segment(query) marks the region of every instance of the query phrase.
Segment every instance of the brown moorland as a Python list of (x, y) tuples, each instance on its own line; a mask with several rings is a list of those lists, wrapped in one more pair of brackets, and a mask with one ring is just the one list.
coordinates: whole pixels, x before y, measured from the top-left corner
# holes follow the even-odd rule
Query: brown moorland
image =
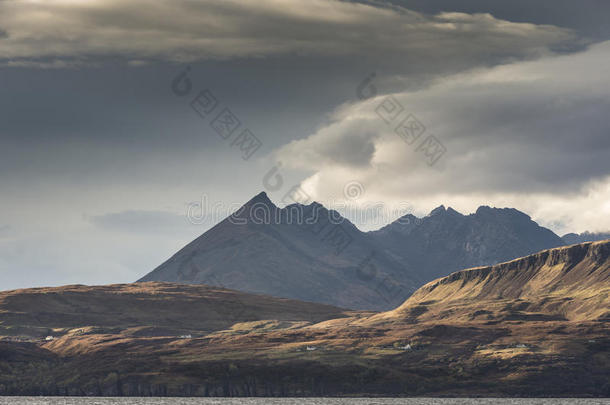
[(424, 285), (396, 310), (380, 313), (349, 311), (327, 306), (207, 287), (157, 283), (95, 287), (75, 286), (0, 292), (0, 395), (150, 395), (243, 396), (379, 395), (396, 396), (428, 395), (491, 396), (610, 396), (610, 240), (551, 249), (505, 263), (460, 271)]

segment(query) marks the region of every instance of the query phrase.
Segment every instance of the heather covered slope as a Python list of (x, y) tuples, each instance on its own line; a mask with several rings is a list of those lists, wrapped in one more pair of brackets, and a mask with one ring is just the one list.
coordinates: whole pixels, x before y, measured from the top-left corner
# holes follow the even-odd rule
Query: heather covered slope
[[(0, 303), (4, 338), (0, 336), (0, 394), (40, 395), (305, 396), (364, 395), (413, 396), (610, 396), (610, 332), (607, 311), (610, 306), (608, 270), (609, 241), (553, 249), (495, 266), (464, 270), (425, 285), (397, 309), (383, 313), (346, 312), (337, 308), (257, 296), (206, 287), (149, 283), (91, 288), (72, 286), (56, 289), (23, 290), (3, 293)], [(40, 329), (29, 335), (11, 333), (20, 327), (26, 330), (37, 321), (55, 329), (52, 342), (40, 338)], [(235, 300), (240, 297), (246, 302), (247, 313)], [(175, 335), (192, 330), (192, 337)]]
[(419, 319), (473, 319), (478, 317), (500, 319), (561, 319), (571, 321), (593, 321), (610, 320), (610, 241), (600, 241), (552, 249), (497, 265), (463, 270), (427, 284), (414, 293), (402, 306), (382, 316), (401, 316), (416, 309), (424, 312)]
[(42, 338), (51, 335), (58, 338), (94, 334), (126, 334), (132, 336), (176, 336), (189, 334), (197, 336), (229, 328), (236, 323), (269, 320), (282, 322), (283, 328), (293, 324), (309, 323), (346, 316), (348, 312), (332, 306), (252, 294), (203, 285), (185, 285), (151, 282), (144, 283), (92, 286), (76, 285), (60, 287), (26, 289), (0, 292), (0, 336), (11, 336), (27, 340)]

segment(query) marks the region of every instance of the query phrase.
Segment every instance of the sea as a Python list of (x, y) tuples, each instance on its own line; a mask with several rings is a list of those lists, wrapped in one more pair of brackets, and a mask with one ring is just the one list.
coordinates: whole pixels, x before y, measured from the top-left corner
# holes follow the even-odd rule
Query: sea
[(178, 405), (582, 405), (610, 405), (610, 399), (556, 399), (552, 398), (540, 399), (519, 399), (479, 398), (475, 399), (461, 398), (415, 398), (401, 399), (333, 398), (215, 398), (108, 398), (71, 397), (0, 397), (0, 405), (30, 404), (35, 405)]

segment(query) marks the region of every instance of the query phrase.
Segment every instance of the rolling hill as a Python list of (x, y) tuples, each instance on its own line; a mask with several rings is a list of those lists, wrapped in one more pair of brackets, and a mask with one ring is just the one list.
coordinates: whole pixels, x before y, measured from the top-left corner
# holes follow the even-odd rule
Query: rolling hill
[(610, 321), (610, 241), (602, 241), (557, 248), (496, 265), (463, 270), (424, 285), (397, 309), (377, 316), (383, 318), (400, 317), (406, 314), (421, 312), (417, 319), (438, 321), (445, 318), (466, 321), (478, 318), (498, 320), (517, 320), (540, 319), (572, 321)]
[(184, 285), (164, 283), (137, 283), (100, 286), (73, 285), (61, 287), (39, 288), (0, 292), (0, 335), (19, 337), (26, 339), (39, 339), (48, 336), (77, 336), (102, 333), (113, 334), (125, 333), (131, 336), (173, 336), (186, 335), (199, 336), (229, 328), (235, 323), (268, 320), (282, 322), (284, 326), (293, 323), (310, 323), (345, 316), (350, 312), (332, 306), (251, 294), (203, 285)]
[[(610, 396), (610, 322), (610, 240), (551, 249), (505, 263), (463, 270), (426, 284), (395, 310), (380, 313), (349, 312), (333, 307), (234, 292), (210, 287), (155, 283), (93, 287), (77, 286), (12, 291), (0, 294), (0, 395), (266, 396), (490, 396), (591, 397)], [(55, 335), (50, 341), (42, 338), (47, 331)], [(244, 301), (245, 309), (235, 301)]]

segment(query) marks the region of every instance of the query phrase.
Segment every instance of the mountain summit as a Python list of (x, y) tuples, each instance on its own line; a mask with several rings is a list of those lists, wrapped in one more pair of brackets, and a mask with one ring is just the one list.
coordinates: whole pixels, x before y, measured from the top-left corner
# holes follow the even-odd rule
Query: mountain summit
[(263, 191), (255, 196), (244, 205), (245, 206), (256, 206), (254, 205), (266, 206), (272, 208), (277, 208), (275, 204), (270, 200), (266, 192)]
[(446, 275), (450, 272), (469, 267), (495, 264), (546, 249), (564, 245), (563, 240), (551, 231), (540, 226), (527, 215), (515, 209), (509, 208), (500, 209), (482, 206), (477, 209), (476, 214), (464, 215), (452, 209), (441, 206), (432, 211), (429, 215), (419, 220), (404, 222), (399, 220), (379, 230), (371, 233), (387, 251), (403, 264), (413, 266), (419, 269), (419, 274), (426, 282)]
[[(400, 303), (421, 283), (420, 279), (390, 257), (384, 255), (374, 256), (375, 247), (373, 238), (357, 229), (352, 223), (333, 210), (329, 210), (316, 202), (308, 205), (294, 204), (280, 209), (271, 202), (265, 193), (260, 193), (230, 216), (196, 239), (139, 281), (163, 281), (190, 284), (205, 284), (235, 289), (251, 293), (260, 293), (322, 303), (341, 303), (344, 307), (364, 309), (377, 308), (390, 308)], [(375, 288), (373, 277), (390, 280), (401, 280), (388, 282), (388, 287), (401, 292), (394, 297), (381, 296)], [(375, 275), (362, 274), (372, 268)]]
[(463, 268), (493, 264), (565, 244), (558, 236), (537, 224), (519, 210), (481, 207), (472, 215), (463, 215), (449, 207), (440, 206), (422, 219), (409, 214), (377, 231), (363, 232), (338, 213), (317, 203), (307, 205), (293, 204), (279, 209), (264, 192), (255, 196), (233, 214), (196, 239), (139, 281), (159, 281), (189, 284), (206, 284), (249, 292), (323, 303), (354, 309), (387, 310), (400, 304), (419, 287), (429, 281)]

